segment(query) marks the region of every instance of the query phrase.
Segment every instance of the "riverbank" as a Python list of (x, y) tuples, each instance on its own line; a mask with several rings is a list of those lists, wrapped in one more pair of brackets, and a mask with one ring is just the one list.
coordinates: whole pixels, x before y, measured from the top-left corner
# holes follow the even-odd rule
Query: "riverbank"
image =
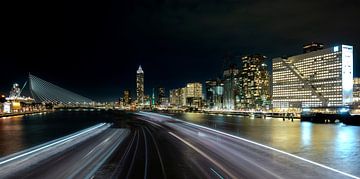
[[(192, 111), (189, 113), (199, 113), (207, 114), (224, 115), (244, 116), (253, 116), (257, 118), (267, 118), (265, 117), (280, 118), (289, 119), (294, 118), (299, 119), (301, 118), (300, 114), (296, 113), (291, 113), (293, 115), (290, 115), (290, 113), (268, 112), (264, 112), (254, 111), (256, 112), (250, 111), (225, 111), (205, 110), (200, 110), (198, 111)], [(189, 111), (179, 110), (158, 110), (153, 112), (168, 113), (173, 114), (184, 113), (188, 113), (190, 112)]]
[(4, 117), (8, 117), (22, 115), (27, 115), (41, 113), (47, 112), (51, 112), (54, 110), (42, 110), (40, 111), (32, 111), (22, 112), (10, 113), (6, 113), (0, 114), (0, 118)]

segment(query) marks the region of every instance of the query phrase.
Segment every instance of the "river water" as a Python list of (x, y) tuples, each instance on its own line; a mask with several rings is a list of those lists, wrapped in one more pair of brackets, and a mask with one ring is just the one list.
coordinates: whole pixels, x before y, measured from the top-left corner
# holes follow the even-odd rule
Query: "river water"
[(101, 122), (111, 121), (114, 117), (105, 111), (55, 111), (57, 112), (52, 112), (22, 116), (4, 117), (0, 119), (0, 157), (23, 150), (24, 149), (38, 145), (64, 136), (86, 128)]
[[(267, 145), (302, 157), (355, 175), (360, 176), (360, 127), (356, 126), (348, 126), (341, 124), (316, 124), (295, 120), (292, 122), (288, 120), (284, 121), (279, 118), (266, 118), (266, 119), (250, 117), (226, 115), (212, 115), (197, 113), (184, 113), (180, 114), (173, 114), (174, 117), (187, 121), (209, 127), (229, 133)], [(51, 113), (0, 118), (0, 157), (61, 137), (101, 122), (108, 122), (118, 118), (127, 118), (119, 114), (115, 114), (104, 111), (58, 111)]]

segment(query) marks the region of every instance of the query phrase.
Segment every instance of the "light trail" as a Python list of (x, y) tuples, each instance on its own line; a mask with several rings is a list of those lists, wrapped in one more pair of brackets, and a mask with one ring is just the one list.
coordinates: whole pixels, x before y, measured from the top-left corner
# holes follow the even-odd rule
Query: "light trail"
[(148, 178), (147, 177), (147, 175), (148, 171), (147, 173), (148, 165), (148, 142), (146, 137), (145, 132), (143, 128), (141, 128), (144, 138), (145, 152), (145, 158), (144, 173), (144, 179)]
[(237, 136), (236, 136), (223, 132), (210, 128), (196, 124), (191, 123), (186, 121), (181, 120), (168, 116), (160, 114), (156, 114), (148, 112), (139, 112), (144, 114), (144, 116), (148, 116), (146, 114), (165, 118), (170, 119), (177, 121), (182, 122), (191, 126), (197, 127), (200, 128), (230, 137), (236, 139), (262, 147), (279, 153), (298, 159), (305, 162), (310, 163), (317, 166), (334, 172), (356, 179), (360, 179), (360, 177), (341, 171), (325, 165), (312, 161), (284, 151), (253, 141)]
[(121, 144), (125, 137), (123, 137), (122, 140), (117, 140), (117, 143), (111, 148), (110, 152), (107, 153), (105, 157), (103, 157), (103, 159), (99, 162), (97, 164), (93, 169), (85, 178), (94, 178), (94, 175), (100, 168), (110, 157), (115, 151), (120, 144)]
[(47, 148), (48, 148), (57, 144), (64, 143), (71, 140), (72, 139), (76, 137), (84, 134), (99, 128), (104, 126), (106, 125), (110, 126), (111, 125), (104, 123), (102, 123), (88, 129), (83, 130), (85, 131), (80, 131), (70, 136), (66, 137), (63, 139), (51, 143), (35, 149), (13, 157), (2, 161), (1, 160), (0, 165), (6, 164), (7, 163), (25, 156), (27, 156), (31, 154)]
[(229, 176), (231, 177), (229, 178), (237, 178), (237, 177), (226, 169), (219, 163), (206, 154), (202, 151), (190, 143), (183, 139), (177, 135), (171, 132), (168, 132), (168, 133), (182, 142), (197, 152), (205, 158), (211, 162), (219, 168)]
[(145, 128), (148, 132), (149, 133), (154, 144), (157, 152), (157, 156), (158, 155), (162, 170), (163, 175), (165, 179), (167, 178), (166, 171), (165, 173), (165, 168), (163, 162), (160, 152), (158, 145), (153, 135), (150, 130), (146, 127)]
[(224, 177), (223, 177), (217, 172), (212, 168), (210, 168), (211, 171), (217, 175), (220, 179), (224, 179)]

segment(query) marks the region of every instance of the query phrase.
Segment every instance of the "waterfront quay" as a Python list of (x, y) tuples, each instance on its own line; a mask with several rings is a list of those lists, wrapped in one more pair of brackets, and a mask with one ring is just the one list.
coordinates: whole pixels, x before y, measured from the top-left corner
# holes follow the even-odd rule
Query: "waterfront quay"
[[(294, 113), (286, 112), (259, 111), (248, 111), (226, 110), (203, 110), (191, 111), (194, 113), (200, 113), (218, 115), (226, 115), (243, 116), (247, 116), (257, 118), (261, 118), (265, 119), (270, 118), (279, 118), (284, 121), (289, 120), (293, 121), (294, 119), (299, 120), (303, 122), (324, 123), (331, 123), (340, 122), (349, 125), (360, 125), (360, 115), (351, 112), (357, 112), (357, 109), (349, 110), (341, 109), (337, 111), (325, 109), (320, 110), (318, 109), (313, 110), (306, 109), (301, 112), (292, 112)], [(162, 113), (185, 113), (189, 111), (178, 109), (163, 109), (161, 110), (154, 110)]]
[(31, 111), (20, 112), (6, 113), (0, 113), (0, 118), (5, 117), (17, 116), (22, 115), (29, 115), (41, 113), (51, 112), (54, 110), (48, 109), (43, 109), (45, 110)]

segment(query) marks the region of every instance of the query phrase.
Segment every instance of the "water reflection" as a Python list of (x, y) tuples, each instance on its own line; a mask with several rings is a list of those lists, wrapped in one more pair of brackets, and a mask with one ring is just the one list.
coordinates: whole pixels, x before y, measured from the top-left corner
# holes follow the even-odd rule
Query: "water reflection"
[(8, 117), (0, 118), (0, 157), (37, 145), (41, 144), (46, 142), (63, 136), (85, 128), (100, 122), (110, 117), (100, 112), (69, 112), (63, 111), (65, 112), (55, 112), (44, 114), (29, 115), (25, 116), (20, 116)]
[(282, 118), (255, 118), (243, 116), (237, 116), (194, 114), (185, 113), (187, 114), (177, 114), (175, 117), (191, 122), (214, 128), (242, 137), (280, 149), (317, 162), (360, 176), (359, 164), (360, 162), (360, 127), (356, 126), (348, 126), (341, 124), (315, 124), (307, 122), (301, 122), (298, 120), (291, 121), (287, 120), (283, 121)]
[(23, 126), (19, 124), (21, 124), (21, 122), (22, 116), (16, 116), (12, 117), (8, 117), (0, 118), (0, 154), (8, 154), (13, 152), (11, 151), (15, 151), (19, 148), (24, 148), (23, 141)]
[(302, 145), (305, 147), (307, 147), (312, 144), (312, 123), (308, 122), (304, 122), (303, 124), (302, 122), (301, 129), (301, 137)]

